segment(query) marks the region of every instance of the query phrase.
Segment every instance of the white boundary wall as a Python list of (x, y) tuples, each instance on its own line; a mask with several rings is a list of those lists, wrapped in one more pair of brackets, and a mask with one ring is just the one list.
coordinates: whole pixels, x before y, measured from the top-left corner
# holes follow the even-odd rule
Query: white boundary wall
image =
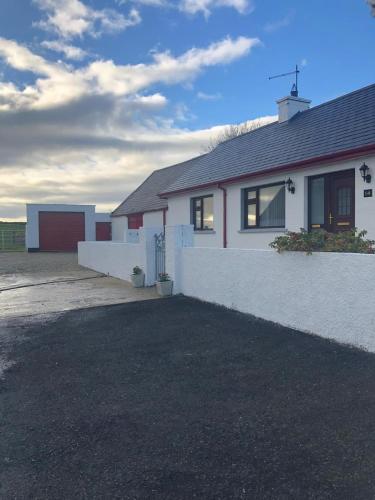
[(176, 289), (186, 295), (215, 303), (296, 329), (357, 346), (375, 352), (375, 296), (374, 289), (375, 267), (375, 255), (326, 253), (317, 253), (310, 256), (297, 252), (285, 253), (280, 255), (273, 251), (262, 250), (197, 248), (181, 248), (181, 266)]
[(108, 242), (79, 242), (78, 247), (78, 261), (79, 265), (95, 270), (102, 273), (128, 281), (129, 282), (133, 267), (137, 266), (144, 267), (143, 255), (140, 251), (139, 245), (122, 243)]
[(164, 229), (159, 226), (154, 228), (141, 228), (139, 232), (140, 234), (140, 243), (135, 244), (131, 243), (115, 242), (79, 242), (78, 247), (78, 261), (79, 265), (83, 266), (114, 277), (129, 281), (134, 267), (137, 266), (141, 267), (145, 274), (145, 286), (153, 286), (155, 282), (155, 256), (154, 235), (159, 233)]

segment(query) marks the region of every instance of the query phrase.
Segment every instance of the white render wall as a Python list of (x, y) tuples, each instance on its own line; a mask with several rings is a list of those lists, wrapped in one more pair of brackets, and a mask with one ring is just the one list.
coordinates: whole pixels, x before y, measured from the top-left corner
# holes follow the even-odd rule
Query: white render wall
[(159, 234), (164, 228), (157, 226), (153, 228), (141, 228), (139, 231), (139, 243), (112, 242), (80, 242), (78, 245), (78, 263), (83, 266), (114, 277), (129, 281), (134, 267), (139, 265), (145, 274), (145, 286), (151, 286), (155, 284), (155, 242), (154, 235)]
[[(261, 176), (242, 182), (227, 185), (227, 239), (229, 248), (240, 248), (267, 249), (269, 244), (277, 236), (283, 234), (286, 230), (298, 231), (302, 228), (308, 229), (308, 177), (315, 175), (349, 169), (355, 169), (355, 222), (357, 229), (367, 229), (369, 238), (375, 239), (375, 156), (368, 156), (363, 158), (318, 166), (306, 167), (302, 170), (291, 171), (276, 175)], [(294, 181), (296, 188), (295, 195), (286, 191), (286, 229), (277, 231), (265, 229), (242, 230), (242, 218), (241, 193), (242, 189), (286, 180), (290, 177)], [(191, 210), (190, 201), (192, 197), (213, 194), (214, 198), (214, 234), (198, 232), (195, 233), (195, 246), (222, 248), (223, 244), (223, 192), (215, 187), (201, 191), (195, 191), (170, 197), (168, 201), (169, 206), (168, 215), (168, 225), (191, 224)], [(369, 166), (372, 177), (371, 184), (364, 183), (360, 175), (359, 168), (364, 161)], [(364, 189), (373, 189), (373, 198), (364, 198), (363, 193)]]
[(316, 253), (310, 256), (296, 252), (285, 253), (280, 255), (272, 250), (260, 250), (197, 248), (181, 248), (181, 267), (178, 279), (178, 290), (186, 295), (215, 303), (296, 329), (319, 335), (323, 337), (354, 345), (375, 352), (375, 295), (373, 291), (375, 272), (375, 255), (327, 253)]
[(194, 236), (195, 246), (210, 247), (222, 247), (223, 241), (223, 192), (217, 188), (207, 190), (197, 191), (172, 197), (168, 199), (168, 226), (181, 225), (191, 225), (191, 198), (208, 195), (213, 195), (214, 215), (214, 231), (195, 231)]
[(26, 235), (26, 247), (29, 249), (39, 249), (39, 212), (79, 212), (85, 214), (85, 241), (96, 241), (95, 210), (95, 205), (75, 205), (53, 204), (27, 204), (26, 207), (27, 216)]
[[(128, 236), (128, 221), (127, 216), (120, 216), (116, 217), (111, 217), (112, 227), (112, 241), (134, 241), (133, 232), (130, 238)], [(158, 211), (146, 212), (143, 215), (143, 227), (150, 228), (161, 226), (163, 225), (163, 211), (162, 210)]]
[(137, 266), (144, 268), (144, 256), (139, 244), (130, 244), (118, 242), (80, 242), (78, 245), (78, 261), (79, 265), (95, 270), (101, 273), (105, 274), (125, 280), (130, 282), (130, 276), (134, 267)]
[(163, 211), (161, 210), (159, 211), (145, 212), (143, 215), (143, 227), (148, 227), (163, 226)]
[(111, 217), (112, 227), (112, 241), (116, 241), (121, 242), (125, 241), (126, 234), (128, 227), (127, 217), (125, 216), (120, 216), (118, 217)]

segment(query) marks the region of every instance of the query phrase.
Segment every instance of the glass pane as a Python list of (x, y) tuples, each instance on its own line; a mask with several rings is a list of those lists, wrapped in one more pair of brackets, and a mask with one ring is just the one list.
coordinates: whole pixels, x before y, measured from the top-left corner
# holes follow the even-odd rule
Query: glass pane
[(311, 198), (310, 202), (311, 210), (311, 224), (323, 225), (325, 222), (325, 180), (323, 176), (319, 178), (311, 179), (310, 190), (310, 194)]
[(195, 229), (199, 230), (202, 229), (201, 216), (201, 210), (199, 209), (195, 209)]
[(250, 191), (248, 191), (247, 194), (247, 199), (250, 200), (255, 200), (256, 198), (256, 191), (254, 190)]
[(259, 189), (259, 223), (260, 227), (281, 227), (285, 226), (285, 185), (278, 185)]
[(351, 188), (349, 187), (342, 187), (338, 189), (337, 194), (337, 202), (338, 208), (337, 206), (338, 215), (341, 216), (350, 216), (351, 212)]
[(201, 199), (197, 199), (193, 201), (195, 201), (195, 206), (198, 208), (202, 207), (201, 206)]
[(205, 230), (209, 230), (213, 229), (213, 222), (214, 218), (213, 213), (213, 197), (208, 197), (203, 199), (203, 229)]
[(247, 225), (250, 226), (256, 226), (256, 204), (249, 204), (247, 208)]

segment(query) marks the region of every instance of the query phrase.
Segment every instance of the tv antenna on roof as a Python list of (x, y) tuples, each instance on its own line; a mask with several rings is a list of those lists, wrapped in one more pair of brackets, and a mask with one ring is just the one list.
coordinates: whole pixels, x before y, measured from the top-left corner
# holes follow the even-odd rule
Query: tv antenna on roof
[(298, 75), (300, 72), (298, 65), (296, 65), (295, 70), (291, 72), (281, 74), (269, 77), (269, 80), (273, 79), (287, 76), (295, 74), (295, 82), (292, 87), (291, 91), (291, 95), (295, 97), (298, 97)]

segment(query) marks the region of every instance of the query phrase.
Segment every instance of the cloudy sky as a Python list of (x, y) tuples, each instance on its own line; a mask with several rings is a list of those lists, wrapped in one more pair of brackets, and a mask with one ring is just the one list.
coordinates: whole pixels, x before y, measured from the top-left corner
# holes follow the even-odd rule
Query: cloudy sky
[(265, 0), (1, 0), (0, 11), (0, 220), (25, 219), (25, 203), (94, 203), (99, 211), (111, 211), (154, 169), (176, 163), (198, 154), (223, 125), (261, 118), (266, 122), (276, 114), (275, 100), (290, 91), (291, 79), (267, 81), (269, 75), (291, 70), (296, 62), (302, 67), (300, 93), (317, 104), (375, 81), (375, 23), (366, 0), (316, 0), (312, 2)]

